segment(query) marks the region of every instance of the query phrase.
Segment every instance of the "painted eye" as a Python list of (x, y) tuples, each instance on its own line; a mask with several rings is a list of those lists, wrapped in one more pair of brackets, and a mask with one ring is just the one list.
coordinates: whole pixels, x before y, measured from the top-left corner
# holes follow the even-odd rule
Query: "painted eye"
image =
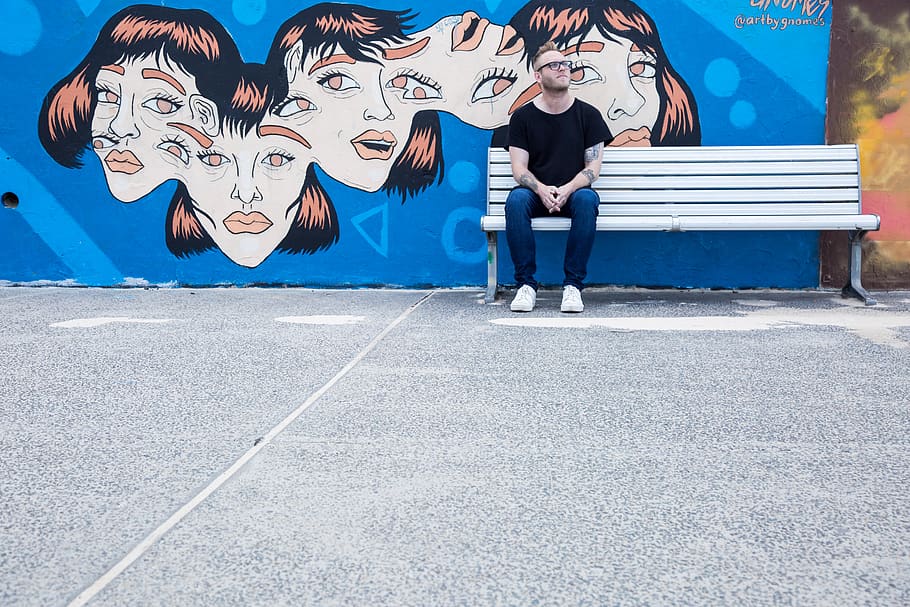
[(197, 156), (203, 163), (211, 167), (219, 168), (220, 167), (225, 166), (231, 162), (226, 156), (217, 152), (200, 152)]
[(117, 145), (118, 141), (108, 137), (99, 135), (92, 138), (92, 148), (95, 150), (102, 150), (106, 149), (111, 148)]
[(476, 86), (472, 96), (471, 102), (491, 100), (507, 92), (518, 78), (513, 75), (501, 74), (492, 74), (482, 79), (480, 83)]
[(327, 74), (318, 79), (317, 83), (330, 91), (339, 92), (360, 89), (359, 85), (354, 79), (347, 75), (339, 72)]
[(284, 166), (294, 160), (294, 157), (287, 154), (276, 152), (268, 154), (262, 161), (262, 164), (270, 168), (276, 168)]
[(120, 104), (120, 95), (111, 90), (104, 88), (98, 88), (97, 91), (97, 99), (98, 103), (111, 104)]
[(603, 78), (597, 70), (590, 66), (582, 65), (577, 65), (571, 72), (571, 81), (573, 85), (577, 85), (586, 84), (590, 82), (599, 82), (603, 80)]
[(654, 78), (656, 75), (656, 67), (654, 63), (647, 61), (640, 61), (632, 63), (629, 67), (629, 72), (632, 77), (647, 78)]
[(157, 145), (157, 149), (161, 150), (181, 160), (184, 164), (188, 165), (190, 161), (190, 156), (189, 151), (185, 145), (178, 139), (166, 139)]
[(317, 109), (315, 105), (307, 99), (302, 97), (294, 97), (296, 98), (291, 98), (281, 104), (275, 112), (276, 115), (287, 118), (305, 113), (314, 111)]
[(177, 100), (164, 97), (156, 97), (143, 103), (141, 106), (158, 114), (165, 115), (173, 114), (183, 106)]
[(425, 77), (414, 74), (400, 74), (389, 81), (386, 85), (387, 88), (396, 89), (402, 94), (402, 99), (413, 100), (438, 99), (442, 98), (441, 90), (438, 84)]

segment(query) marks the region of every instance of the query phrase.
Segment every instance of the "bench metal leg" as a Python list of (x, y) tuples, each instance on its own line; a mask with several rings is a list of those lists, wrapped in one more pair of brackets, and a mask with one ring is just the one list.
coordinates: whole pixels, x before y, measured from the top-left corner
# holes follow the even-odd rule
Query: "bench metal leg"
[(862, 255), (862, 241), (867, 232), (866, 230), (856, 230), (848, 232), (850, 244), (849, 282), (842, 290), (842, 297), (855, 297), (862, 300), (868, 306), (876, 305), (877, 301), (864, 289), (861, 283)]
[(487, 287), (485, 295), (485, 303), (493, 303), (495, 299), (498, 282), (497, 273), (498, 266), (497, 245), (497, 232), (487, 232), (488, 252), (488, 266), (487, 264), (488, 274)]

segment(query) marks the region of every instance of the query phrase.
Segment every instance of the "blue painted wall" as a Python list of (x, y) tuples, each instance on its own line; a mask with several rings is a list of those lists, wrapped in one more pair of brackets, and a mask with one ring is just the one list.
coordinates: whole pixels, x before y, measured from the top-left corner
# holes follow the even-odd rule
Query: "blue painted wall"
[[(237, 264), (216, 248), (188, 257), (176, 257), (165, 244), (166, 213), (177, 184), (172, 180), (136, 202), (122, 203), (111, 194), (100, 163), (90, 150), (81, 169), (58, 166), (39, 142), (36, 126), (44, 96), (85, 57), (108, 18), (131, 3), (108, 0), (5, 0), (0, 7), (0, 77), (7, 102), (0, 119), (0, 190), (18, 195), (18, 208), (0, 208), (0, 280), (18, 283), (49, 281), (88, 285), (149, 284), (204, 285), (235, 284), (443, 286), (478, 285), (485, 283), (485, 240), (477, 224), (484, 207), (485, 155), (492, 131), (472, 126), (445, 112), (439, 112), (445, 173), (442, 181), (408, 199), (360, 190), (315, 170), (337, 212), (339, 239), (332, 247), (309, 254), (274, 253), (254, 268)], [(825, 0), (788, 2), (756, 0), (640, 0), (637, 4), (655, 21), (668, 59), (687, 84), (697, 104), (702, 145), (823, 143), (830, 8)], [(818, 235), (814, 233), (691, 233), (685, 234), (599, 233), (589, 270), (589, 284), (700, 287), (812, 287), (818, 285)], [(246, 62), (264, 62), (278, 27), (303, 5), (267, 0), (206, 1), (183, 2), (166, 0), (163, 6), (204, 9), (227, 29)], [(495, 24), (505, 25), (525, 3), (506, 0), (468, 1), (451, 10), (434, 3), (375, 2), (363, 3), (376, 9), (413, 10), (412, 32), (427, 30), (445, 16), (471, 11)], [(543, 234), (538, 251), (541, 280), (560, 284), (564, 234)], [(501, 276), (511, 278), (512, 270), (503, 242)], [(576, 6), (598, 6), (609, 2), (577, 0)]]

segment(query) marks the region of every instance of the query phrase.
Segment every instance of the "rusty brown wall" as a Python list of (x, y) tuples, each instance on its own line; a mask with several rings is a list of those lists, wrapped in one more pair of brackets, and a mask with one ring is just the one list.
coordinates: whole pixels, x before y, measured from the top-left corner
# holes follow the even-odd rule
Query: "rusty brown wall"
[[(910, 4), (905, 0), (839, 0), (834, 3), (828, 85), (827, 139), (829, 143), (856, 142), (860, 143), (864, 211), (880, 214), (883, 229), (871, 235), (864, 248), (863, 280), (866, 286), (872, 288), (910, 288)], [(847, 249), (843, 234), (823, 233), (821, 241), (821, 277), (823, 286), (842, 286), (846, 279)]]

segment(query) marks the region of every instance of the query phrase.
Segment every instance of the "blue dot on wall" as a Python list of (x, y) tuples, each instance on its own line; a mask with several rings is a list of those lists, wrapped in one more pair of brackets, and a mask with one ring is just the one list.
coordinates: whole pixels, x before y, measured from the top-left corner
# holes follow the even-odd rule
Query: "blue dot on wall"
[(242, 25), (254, 25), (260, 22), (264, 16), (267, 10), (267, 0), (233, 0), (232, 9), (235, 17)]
[(718, 97), (730, 97), (735, 93), (739, 86), (741, 78), (740, 71), (737, 65), (732, 60), (725, 58), (719, 58), (712, 61), (707, 67), (704, 75), (705, 85), (712, 94)]
[(469, 207), (461, 207), (453, 210), (446, 219), (441, 232), (441, 241), (443, 248), (450, 260), (461, 263), (470, 264), (480, 263), (487, 259), (487, 243), (482, 231), (478, 229), (483, 212), (479, 208)]
[(471, 162), (463, 161), (459, 161), (454, 164), (448, 172), (448, 181), (451, 187), (458, 192), (463, 194), (470, 193), (476, 190), (480, 181), (480, 172), (477, 166)]
[(43, 28), (39, 12), (31, 0), (3, 0), (0, 4), (0, 52), (10, 55), (19, 56), (26, 54), (36, 46), (42, 34)]
[(730, 113), (730, 122), (736, 127), (740, 129), (745, 129), (750, 127), (756, 122), (757, 114), (754, 105), (746, 101), (738, 101), (732, 105)]

